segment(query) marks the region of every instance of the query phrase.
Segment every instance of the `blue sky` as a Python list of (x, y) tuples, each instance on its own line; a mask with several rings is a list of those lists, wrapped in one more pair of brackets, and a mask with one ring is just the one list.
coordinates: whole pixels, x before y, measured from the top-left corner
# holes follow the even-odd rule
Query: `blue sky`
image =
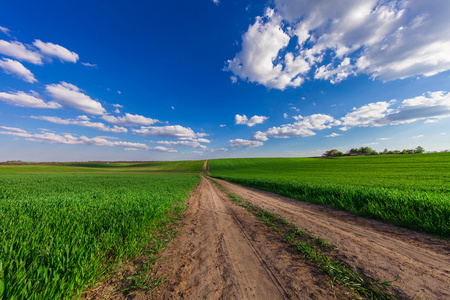
[(16, 1), (3, 2), (0, 15), (0, 160), (51, 161), (118, 160), (177, 160), (228, 157), (281, 156), (316, 156), (333, 147), (345, 151), (355, 147), (369, 146), (376, 150), (414, 148), (420, 145), (430, 151), (450, 150), (450, 2), (446, 0), (377, 1), (373, 0), (318, 1), (306, 0), (242, 1), (213, 0), (159, 2), (89, 1)]

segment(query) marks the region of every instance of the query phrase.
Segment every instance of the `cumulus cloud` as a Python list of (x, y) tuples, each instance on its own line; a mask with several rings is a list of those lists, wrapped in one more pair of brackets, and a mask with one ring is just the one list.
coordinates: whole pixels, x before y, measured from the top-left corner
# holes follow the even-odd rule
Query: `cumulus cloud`
[(27, 82), (32, 83), (37, 82), (37, 80), (31, 71), (29, 70), (25, 67), (19, 62), (11, 59), (5, 58), (2, 60), (0, 60), (0, 68), (2, 68), (3, 69), (5, 73), (14, 75), (23, 80)]
[(78, 137), (72, 134), (67, 133), (65, 134), (59, 134), (43, 131), (40, 133), (30, 133), (19, 128), (0, 126), (0, 128), (5, 130), (0, 130), (0, 134), (21, 137), (28, 141), (55, 144), (84, 145), (104, 146), (113, 147), (122, 147), (129, 150), (132, 149), (136, 149), (146, 151), (178, 152), (176, 150), (160, 146), (154, 147), (150, 147), (146, 144), (121, 141), (110, 141), (104, 137), (96, 137), (90, 138), (83, 136)]
[(149, 148), (149, 150), (153, 150), (163, 152), (175, 153), (179, 151), (176, 150), (171, 148), (167, 148), (162, 146), (155, 146), (157, 147), (153, 147)]
[(98, 101), (92, 99), (81, 91), (77, 86), (64, 82), (59, 83), (61, 84), (56, 84), (46, 85), (46, 90), (52, 97), (56, 101), (62, 104), (83, 112), (95, 115), (103, 115), (106, 111)]
[(262, 116), (258, 116), (256, 115), (248, 119), (246, 115), (242, 115), (236, 114), (235, 119), (235, 124), (240, 125), (246, 125), (250, 127), (252, 127), (257, 124), (261, 124), (268, 119), (268, 117)]
[[(439, 119), (450, 117), (450, 93), (443, 91), (437, 91), (435, 92), (428, 92), (422, 95), (404, 100), (399, 104), (395, 106), (398, 102), (397, 100), (373, 102), (354, 109), (339, 119), (323, 114), (316, 114), (304, 117), (300, 115), (291, 117), (296, 120), (296, 122), (279, 126), (272, 127), (265, 131), (257, 131), (252, 135), (252, 140), (263, 142), (272, 137), (277, 138), (305, 137), (316, 135), (315, 131), (340, 126), (340, 130), (345, 131), (355, 127), (377, 127), (402, 124), (423, 120), (427, 123), (432, 123)], [(337, 133), (331, 133), (325, 137), (336, 137), (342, 135)], [(376, 140), (387, 140), (391, 138), (380, 138)]]
[(389, 108), (394, 101), (387, 102), (381, 101), (382, 102), (370, 103), (359, 108), (354, 108), (352, 112), (348, 113), (345, 117), (341, 118), (343, 124), (345, 129), (352, 127), (369, 127), (380, 126), (384, 125), (379, 122), (393, 110)]
[(201, 143), (210, 143), (211, 141), (207, 139), (203, 138), (198, 138), (197, 141)]
[(70, 51), (67, 49), (59, 45), (51, 43), (45, 43), (40, 40), (34, 40), (33, 45), (39, 49), (41, 53), (45, 55), (45, 56), (58, 58), (59, 60), (63, 62), (65, 61), (75, 63), (78, 61), (79, 57), (75, 52)]
[(159, 120), (149, 118), (139, 115), (135, 115), (127, 113), (125, 113), (125, 115), (121, 117), (117, 117), (109, 115), (104, 115), (103, 114), (102, 119), (112, 124), (118, 125), (121, 126), (132, 126), (151, 125), (160, 121), (157, 121)]
[(17, 41), (13, 41), (9, 42), (4, 40), (0, 40), (0, 54), (2, 54), (16, 59), (20, 61), (23, 61), (38, 65), (43, 65), (41, 54), (32, 50), (28, 49), (25, 45)]
[(231, 147), (240, 148), (249, 148), (258, 147), (263, 145), (263, 143), (259, 141), (246, 140), (242, 139), (233, 139), (235, 140), (230, 140), (229, 143)]
[(447, 54), (450, 44), (450, 20), (447, 15), (450, 10), (450, 2), (446, 0), (435, 0), (432, 5), (420, 0), (365, 0), (322, 1), (308, 0), (274, 0), (272, 7), (267, 8), (263, 16), (259, 16), (242, 36), (242, 50), (226, 63), (225, 70), (231, 71), (236, 77), (261, 84), (269, 88), (283, 89), (300, 86), (312, 73), (315, 78), (337, 83), (353, 75), (364, 74), (385, 81), (405, 78), (418, 75), (431, 76), (450, 69), (450, 58)]
[(15, 93), (10, 93), (0, 92), (0, 100), (12, 105), (23, 107), (37, 108), (58, 109), (62, 107), (59, 103), (53, 101), (47, 102), (43, 100), (35, 93), (29, 94), (19, 91)]
[(414, 122), (420, 120), (444, 118), (450, 117), (450, 93), (442, 91), (424, 93), (420, 96), (403, 100), (397, 108), (392, 107), (395, 101), (370, 103), (359, 108), (354, 108), (354, 110), (341, 119), (344, 126), (342, 129), (346, 130), (352, 127), (373, 127), (402, 124)]
[(326, 137), (336, 137), (341, 136), (341, 134), (333, 133), (330, 134), (325, 136)]
[(208, 152), (226, 152), (229, 150), (226, 148), (219, 148), (215, 149), (207, 149)]
[(31, 116), (31, 118), (36, 119), (43, 120), (54, 123), (58, 124), (69, 125), (67, 124), (75, 125), (92, 128), (103, 131), (107, 132), (120, 133), (125, 133), (129, 131), (126, 128), (117, 126), (110, 127), (100, 122), (91, 122), (87, 116), (80, 116), (76, 119), (63, 119), (58, 117), (50, 116)]
[(299, 137), (303, 137), (312, 136), (316, 133), (312, 130), (320, 130), (327, 129), (340, 124), (341, 122), (328, 115), (322, 114), (315, 114), (313, 115), (304, 117), (300, 116), (293, 117), (298, 121), (291, 124), (285, 124), (278, 127), (274, 127), (270, 128), (265, 132), (257, 132), (252, 138), (258, 140), (263, 140), (268, 137), (282, 138)]
[(159, 144), (170, 146), (188, 147), (199, 148), (206, 148), (206, 146), (202, 145), (197, 140), (193, 140), (191, 141), (157, 141), (158, 145)]
[(266, 133), (265, 133), (261, 131), (256, 131), (258, 132), (255, 132), (252, 138), (257, 141), (267, 141), (268, 139)]
[(192, 129), (188, 127), (184, 127), (180, 125), (171, 125), (169, 126), (154, 127), (150, 126), (143, 126), (139, 129), (131, 129), (134, 133), (146, 136), (149, 135), (156, 137), (165, 138), (172, 138), (182, 140), (191, 140), (197, 138), (202, 138), (208, 134), (202, 133), (195, 133)]

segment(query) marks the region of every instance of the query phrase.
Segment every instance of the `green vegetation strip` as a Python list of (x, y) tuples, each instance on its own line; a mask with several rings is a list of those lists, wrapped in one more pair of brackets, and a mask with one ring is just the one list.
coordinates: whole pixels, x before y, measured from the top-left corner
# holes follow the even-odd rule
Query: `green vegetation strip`
[(231, 197), (235, 203), (245, 208), (256, 216), (268, 226), (278, 233), (282, 234), (285, 242), (297, 252), (319, 266), (320, 270), (331, 278), (331, 283), (339, 282), (354, 292), (361, 296), (371, 299), (395, 299), (394, 296), (383, 291), (383, 287), (388, 286), (392, 283), (388, 282), (373, 281), (366, 277), (359, 274), (344, 263), (333, 257), (332, 253), (337, 247), (326, 240), (312, 235), (286, 220), (282, 217), (274, 214), (268, 211), (265, 211), (255, 205), (243, 200), (242, 198), (226, 191), (218, 182), (212, 180), (220, 189)]
[(425, 231), (446, 238), (450, 238), (450, 172), (450, 153), (445, 153), (433, 154), (397, 155), (362, 157), (347, 157), (336, 159), (282, 158), (209, 160), (212, 176), (245, 185), (273, 192), (303, 201), (326, 205), (345, 210), (361, 215), (391, 222), (407, 227)]
[(0, 174), (0, 299), (69, 299), (80, 295), (83, 291), (97, 281), (106, 278), (113, 267), (122, 261), (130, 259), (138, 255), (156, 253), (164, 242), (165, 235), (160, 233), (172, 220), (173, 214), (184, 209), (184, 202), (199, 179), (198, 175), (93, 174)]

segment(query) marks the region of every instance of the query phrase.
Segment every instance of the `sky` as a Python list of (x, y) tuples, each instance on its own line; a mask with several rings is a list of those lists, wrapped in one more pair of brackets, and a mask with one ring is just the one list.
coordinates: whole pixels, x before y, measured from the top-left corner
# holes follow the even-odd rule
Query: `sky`
[(450, 0), (380, 0), (282, 0), (262, 1), (232, 0), (162, 1), (33, 1), (15, 0), (2, 2), (0, 12), (0, 161), (16, 160), (31, 161), (127, 161), (180, 160), (245, 157), (319, 156), (327, 150), (336, 149), (341, 151), (368, 146), (378, 151), (415, 148), (420, 145), (427, 151), (442, 151), (450, 148)]

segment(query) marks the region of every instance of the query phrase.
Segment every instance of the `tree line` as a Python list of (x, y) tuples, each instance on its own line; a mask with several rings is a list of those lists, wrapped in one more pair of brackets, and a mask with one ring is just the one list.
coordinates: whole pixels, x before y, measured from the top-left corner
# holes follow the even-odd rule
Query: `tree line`
[(398, 150), (392, 150), (384, 149), (384, 151), (380, 152), (378, 152), (369, 147), (367, 147), (353, 148), (348, 151), (344, 153), (336, 149), (328, 150), (321, 156), (324, 157), (331, 157), (348, 156), (371, 155), (395, 154), (421, 154), (425, 152), (424, 148), (420, 146), (419, 146), (414, 149), (403, 149), (402, 151)]

